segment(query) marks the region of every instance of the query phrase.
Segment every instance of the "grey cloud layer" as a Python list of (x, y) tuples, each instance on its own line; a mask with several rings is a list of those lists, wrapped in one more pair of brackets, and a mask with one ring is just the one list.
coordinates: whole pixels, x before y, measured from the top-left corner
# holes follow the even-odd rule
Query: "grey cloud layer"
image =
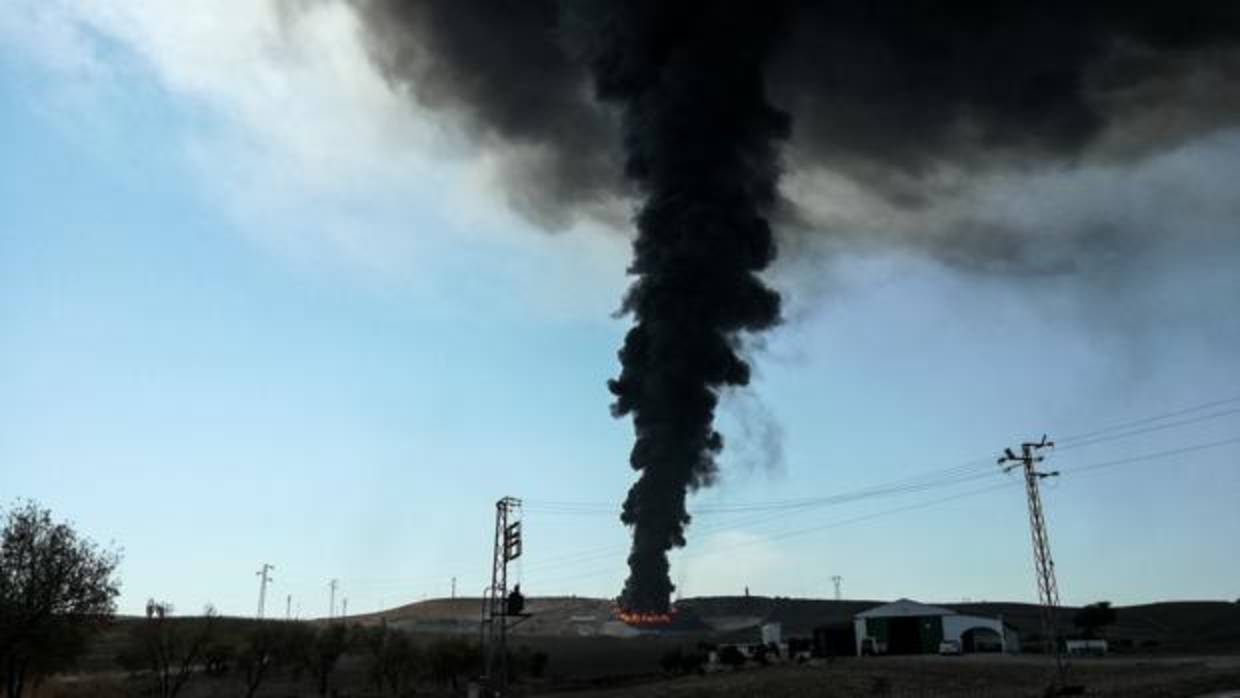
[[(783, 199), (775, 213), (781, 230), (824, 231), (845, 240), (871, 235), (871, 242), (920, 248), (954, 265), (1044, 272), (1069, 267), (1029, 253), (1040, 233), (993, 212), (984, 218), (968, 210), (969, 193), (998, 173), (1051, 171), (1095, 164), (1123, 168), (1212, 132), (1232, 127), (1240, 116), (1240, 6), (1214, 2), (1031, 2), (880, 2), (775, 2), (787, 14), (766, 69), (772, 102), (792, 116), (792, 136), (784, 151), (784, 167), (800, 187)], [(546, 228), (564, 227), (579, 217), (602, 217), (636, 192), (624, 176), (618, 111), (597, 101), (585, 57), (593, 48), (583, 17), (594, 5), (543, 0), (439, 3), (414, 0), (355, 0), (373, 60), (392, 84), (460, 127), (485, 147), (503, 154), (502, 183), (514, 208)], [(1103, 240), (1120, 246), (1141, 243), (1093, 226), (1075, 231), (1073, 254), (1092, 254)], [(907, 219), (914, 212), (924, 216), (915, 224), (862, 232), (853, 220)], [(854, 201), (834, 200), (813, 185), (825, 178), (859, 192)]]

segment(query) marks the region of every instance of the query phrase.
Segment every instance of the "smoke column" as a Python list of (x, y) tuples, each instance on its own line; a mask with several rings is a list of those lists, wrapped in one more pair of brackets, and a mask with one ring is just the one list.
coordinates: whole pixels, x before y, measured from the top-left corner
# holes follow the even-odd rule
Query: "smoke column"
[[(348, 0), (356, 8), (370, 58), (393, 86), (439, 114), (502, 163), (503, 186), (513, 207), (545, 228), (563, 227), (619, 202), (639, 201), (632, 273), (636, 278), (622, 306), (636, 321), (620, 352), (621, 373), (610, 385), (615, 416), (632, 416), (637, 438), (629, 461), (639, 474), (624, 503), (622, 518), (635, 533), (623, 601), (633, 611), (663, 611), (672, 592), (666, 553), (685, 542), (686, 495), (714, 480), (722, 439), (712, 426), (720, 389), (749, 382), (749, 367), (737, 351), (744, 333), (766, 330), (780, 320), (780, 300), (757, 276), (775, 257), (768, 217), (775, 211), (790, 230), (865, 247), (876, 242), (922, 253), (963, 269), (1070, 273), (1079, 258), (1122, 256), (1144, 244), (1138, 232), (1087, 227), (1056, 233), (1067, 264), (1044, 264), (1038, 251), (1048, 231), (1008, 218), (972, 219), (969, 188), (993, 175), (1103, 165), (1120, 170), (1144, 157), (1240, 125), (1240, 4), (1218, 0), (1017, 0), (1002, 2), (803, 0), (715, 3), (698, 0)], [(879, 200), (876, 216), (855, 201), (843, 201), (839, 212), (881, 221), (857, 227), (838, 217), (813, 218), (814, 190), (783, 198), (777, 190), (781, 146), (785, 165), (794, 177), (829, 172)], [(907, 230), (881, 224), (887, 213), (907, 213), (914, 222)]]
[(622, 106), (626, 175), (636, 183), (645, 199), (635, 221), (638, 231), (630, 273), (637, 276), (622, 305), (636, 320), (620, 351), (621, 374), (609, 383), (615, 416), (632, 415), (636, 436), (629, 463), (641, 474), (625, 499), (621, 519), (634, 530), (629, 575), (621, 597), (626, 609), (665, 613), (673, 587), (669, 575), (668, 550), (685, 544), (686, 493), (712, 481), (723, 440), (712, 424), (720, 387), (747, 385), (751, 369), (738, 353), (738, 333), (763, 331), (779, 321), (779, 297), (756, 276), (776, 256), (772, 233), (764, 214), (775, 202), (778, 171), (776, 144), (789, 134), (789, 119), (767, 101), (763, 71), (778, 20), (769, 9), (757, 11), (752, 3), (615, 2), (600, 29), (601, 44), (591, 63), (599, 97)]

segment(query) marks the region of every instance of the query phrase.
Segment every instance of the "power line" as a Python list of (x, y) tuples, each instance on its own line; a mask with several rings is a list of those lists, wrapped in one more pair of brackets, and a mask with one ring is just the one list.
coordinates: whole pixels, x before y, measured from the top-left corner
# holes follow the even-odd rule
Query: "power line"
[[(896, 496), (983, 479), (990, 476), (989, 472), (969, 473), (980, 463), (990, 463), (989, 459), (980, 459), (857, 490), (829, 496), (701, 507), (691, 513), (696, 516), (706, 513), (721, 514), (762, 514), (695, 528), (697, 533), (706, 534), (737, 530), (743, 526), (759, 525), (790, 515), (825, 507), (887, 496)], [(1165, 424), (1153, 424), (1160, 421), (1239, 401), (1240, 396), (1234, 396), (1077, 434), (1064, 440), (1074, 442), (1060, 447), (1060, 451), (1102, 442), (1094, 437), (1126, 429), (1125, 433), (1106, 436), (1108, 441), (1200, 422), (1240, 412), (1240, 407)], [(1167, 450), (1061, 470), (1065, 475), (1188, 453), (1240, 442), (1240, 437)], [(630, 547), (626, 544), (580, 550), (546, 558), (527, 567), (531, 571), (538, 572), (606, 557)], [(593, 502), (569, 502), (526, 500), (526, 510), (544, 514), (579, 513), (617, 515), (618, 511), (612, 504)], [(350, 579), (351, 583), (380, 586), (407, 584), (414, 580), (432, 580), (440, 575), (426, 575), (421, 577)]]
[[(788, 515), (825, 507), (885, 496), (895, 496), (955, 485), (991, 477), (991, 472), (932, 482), (918, 483), (938, 473), (958, 472), (972, 463), (933, 471), (918, 476), (832, 496), (794, 500), (791, 506), (776, 507), (766, 506), (764, 515), (743, 517), (727, 523), (697, 527), (694, 532), (702, 535), (739, 530), (783, 518)], [(1064, 476), (1178, 455), (1240, 443), (1240, 437), (1236, 437), (1074, 467), (1060, 468)], [(549, 570), (607, 558), (630, 547), (627, 542), (613, 546), (594, 547), (544, 558), (526, 567), (527, 571), (538, 574)], [(349, 578), (350, 583), (380, 586), (402, 586), (414, 581), (439, 579), (441, 575), (426, 575), (417, 577), (385, 578)], [(1180, 415), (1229, 402), (1220, 400), (1150, 418), (1108, 427), (1107, 430)], [(1207, 415), (1195, 420), (1183, 420), (1176, 425), (1213, 418)], [(1079, 439), (1104, 431), (1097, 430), (1074, 437)], [(527, 510), (539, 508), (527, 505)], [(905, 487), (899, 487), (900, 483), (907, 483)]]
[[(965, 498), (993, 492), (1020, 484), (1014, 481), (1006, 481), (997, 484), (956, 494), (819, 525), (779, 532), (758, 540), (742, 542), (719, 548), (681, 555), (681, 560), (693, 560), (724, 553), (729, 553), (741, 548), (804, 535), (914, 510), (922, 509)], [(1061, 468), (1060, 473), (1064, 476), (1127, 464), (1142, 462), (1240, 443), (1240, 436), (1220, 440), (1068, 468)], [(554, 583), (617, 573), (613, 565), (573, 575), (554, 577)], [(582, 551), (583, 558), (578, 561), (570, 561), (564, 564), (576, 564), (586, 560), (584, 556), (603, 557), (613, 554), (610, 550)], [(539, 569), (540, 572), (565, 565), (547, 565)], [(738, 527), (724, 527), (711, 532), (738, 530)]]
[[(926, 507), (999, 490), (1017, 484), (1006, 481), (998, 485), (972, 490), (947, 497), (922, 502), (817, 526), (780, 532), (765, 538), (761, 542), (797, 536)], [(1060, 467), (1060, 474), (1066, 477), (1081, 473), (1186, 454), (1240, 443), (1240, 436), (1072, 467)], [(628, 548), (627, 543), (616, 546), (595, 547), (549, 558), (525, 568), (535, 578), (552, 570), (610, 557)], [(696, 530), (700, 535), (739, 530), (743, 527), (772, 521), (784, 516), (768, 514), (760, 517), (747, 517), (728, 525), (707, 526)], [(616, 566), (610, 565), (605, 568), (598, 568), (577, 574), (554, 577), (553, 582), (557, 582), (617, 573)], [(738, 547), (744, 547), (748, 543), (739, 543), (732, 546), (682, 555), (682, 560), (690, 560), (731, 551)], [(391, 582), (397, 585), (405, 580), (393, 578)]]
[(1087, 432), (1072, 435), (1058, 440), (1061, 445), (1067, 444), (1109, 432), (1133, 427), (1176, 417), (1231, 403), (1240, 402), (1240, 395), (1235, 395), (1230, 397), (1211, 401), (1154, 416), (1142, 418)]
[[(770, 542), (796, 537), (871, 520), (904, 512), (922, 509), (965, 498), (1013, 487), (1016, 483), (1006, 480), (999, 484), (955, 494), (947, 497), (934, 499), (814, 526), (785, 531), (756, 540), (740, 542), (718, 548), (682, 555), (682, 560), (695, 560)], [(611, 573), (615, 573), (615, 567), (611, 566), (607, 568), (555, 578), (559, 582)]]
[(1240, 413), (1240, 408), (1234, 408), (1192, 418), (1163, 424), (1157, 424), (1115, 434), (1090, 438), (1073, 442), (1059, 448), (1060, 451), (1073, 449), (1087, 446), (1145, 434), (1202, 422), (1222, 417)]
[(1118, 459), (1065, 469), (1061, 469), (1061, 474), (1066, 476), (1084, 472), (1151, 460), (1205, 450), (1240, 443), (1240, 436), (1226, 439), (1156, 452)]
[[(828, 506), (835, 506), (880, 496), (890, 496), (913, 493), (935, 488), (959, 484), (985, 478), (996, 477), (992, 470), (954, 479), (902, 487), (872, 488), (862, 491), (817, 499), (811, 503), (798, 505), (743, 518), (727, 523), (720, 522), (716, 524), (695, 528), (695, 532), (700, 535), (736, 530), (740, 528), (764, 524), (790, 515)], [(611, 556), (628, 549), (629, 543), (622, 543), (617, 545), (578, 551), (548, 558), (527, 567), (530, 571), (542, 571), (546, 569), (571, 565)]]
[[(938, 469), (856, 490), (835, 495), (755, 502), (699, 506), (692, 509), (691, 515), (748, 513), (805, 508), (882, 495), (907, 489), (913, 491), (935, 484), (946, 478), (961, 477), (963, 481), (975, 479), (978, 465), (988, 463), (990, 459), (986, 458), (943, 469)], [(534, 500), (528, 506), (528, 510), (551, 514), (588, 514), (619, 515), (620, 511), (615, 504), (599, 502), (559, 502)]]
[[(897, 492), (907, 487), (913, 491), (933, 480), (965, 475), (979, 465), (990, 464), (990, 458), (986, 457), (943, 469), (938, 469), (858, 491), (829, 496), (700, 506), (690, 512), (693, 516), (797, 509), (835, 503), (842, 499), (863, 498), (872, 494), (880, 496), (892, 491)], [(1058, 451), (1067, 450), (1193, 424), (1240, 413), (1240, 406), (1165, 424), (1153, 424), (1164, 420), (1240, 401), (1240, 394), (1231, 397), (1207, 402), (1166, 413), (1137, 419), (1074, 435), (1059, 441)], [(617, 515), (621, 512), (614, 503), (573, 501), (527, 500), (527, 510), (547, 514), (582, 515)], [(1109, 433), (1126, 429), (1117, 435)], [(975, 478), (963, 477), (962, 482)]]
[[(690, 513), (691, 517), (707, 514), (735, 514), (786, 511), (838, 504), (879, 496), (921, 491), (925, 489), (974, 480), (989, 476), (989, 472), (978, 472), (974, 462), (963, 465), (923, 473), (918, 475), (839, 494), (815, 497), (724, 505), (696, 507)], [(601, 503), (591, 504), (576, 504), (544, 502), (528, 506), (529, 511), (548, 514), (588, 514), (617, 515), (621, 512), (614, 505)]]
[[(1118, 459), (1072, 468), (1060, 469), (1064, 474), (1068, 474), (1132, 463), (1145, 461), (1219, 447), (1240, 441), (1239, 437), (1183, 447)], [(547, 570), (605, 558), (627, 548), (627, 544), (600, 548), (592, 548), (551, 558), (527, 567), (532, 572), (539, 573)], [(791, 512), (782, 511), (718, 526), (697, 529), (697, 533), (702, 535), (739, 530), (743, 527), (757, 525), (782, 518)], [(975, 476), (944, 481), (933, 486), (939, 487), (955, 485), (979, 479), (994, 477), (996, 473), (992, 471)], [(902, 490), (887, 488), (886, 494), (892, 496), (931, 489), (931, 485)], [(840, 496), (834, 504), (856, 501), (863, 497), (852, 498)], [(880, 488), (868, 488), (875, 491)]]
[(1057, 611), (1060, 603), (1054, 564), (1050, 549), (1049, 537), (1040, 492), (1040, 480), (1059, 476), (1059, 471), (1039, 471), (1036, 464), (1045, 460), (1045, 456), (1036, 453), (1045, 448), (1054, 448), (1055, 444), (1044, 435), (1040, 442), (1025, 442), (1021, 444), (1019, 457), (1010, 448), (1004, 449), (1004, 455), (998, 459), (998, 463), (1006, 474), (1019, 467), (1022, 471), (1026, 487), (1027, 502), (1035, 564), (1035, 572), (1039, 593), (1039, 607), (1044, 647), (1044, 652), (1054, 654), (1061, 687), (1066, 684), (1068, 666), (1058, 642)]

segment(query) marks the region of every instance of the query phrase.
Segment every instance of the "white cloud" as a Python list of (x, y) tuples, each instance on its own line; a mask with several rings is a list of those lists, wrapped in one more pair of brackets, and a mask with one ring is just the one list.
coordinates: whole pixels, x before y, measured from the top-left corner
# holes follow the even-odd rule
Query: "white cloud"
[[(391, 89), (371, 66), (360, 42), (356, 17), (346, 3), (194, 0), (110, 2), (106, 0), (21, 0), (0, 19), (0, 36), (55, 76), (46, 96), (54, 111), (65, 93), (90, 93), (95, 104), (116, 98), (117, 90), (137, 81), (155, 88), (187, 114), (178, 146), (203, 198), (235, 220), (238, 229), (262, 246), (313, 266), (342, 266), (397, 283), (424, 283), (436, 270), (428, 262), (447, 247), (473, 245), (473, 253), (503, 255), (505, 265), (552, 313), (587, 303), (589, 315), (604, 314), (615, 305), (624, 257), (614, 255), (619, 241), (577, 230), (570, 245), (548, 245), (546, 235), (513, 216), (495, 182), (500, 171), (493, 159), (473, 151), (457, 135)], [(95, 111), (78, 99), (73, 118), (89, 118)], [(564, 294), (565, 286), (598, 289), (598, 293)]]

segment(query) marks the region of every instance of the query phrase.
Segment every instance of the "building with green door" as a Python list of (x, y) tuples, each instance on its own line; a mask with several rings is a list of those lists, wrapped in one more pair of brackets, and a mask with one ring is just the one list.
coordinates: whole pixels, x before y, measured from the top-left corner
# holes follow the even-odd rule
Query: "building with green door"
[(947, 608), (923, 604), (907, 599), (901, 599), (895, 602), (875, 607), (855, 615), (854, 626), (857, 654), (937, 654), (945, 640), (953, 641), (960, 650), (967, 652), (1019, 652), (1019, 639), (1013, 629), (1003, 623), (1002, 619), (962, 614)]

